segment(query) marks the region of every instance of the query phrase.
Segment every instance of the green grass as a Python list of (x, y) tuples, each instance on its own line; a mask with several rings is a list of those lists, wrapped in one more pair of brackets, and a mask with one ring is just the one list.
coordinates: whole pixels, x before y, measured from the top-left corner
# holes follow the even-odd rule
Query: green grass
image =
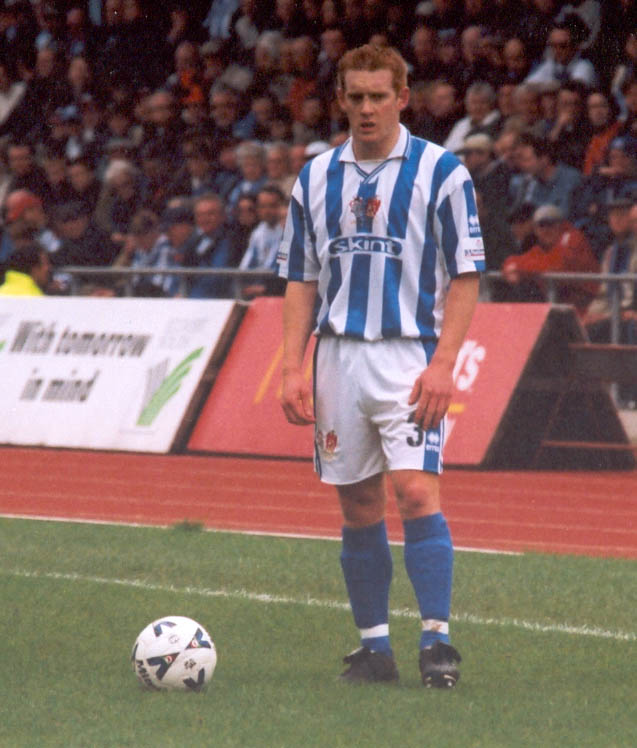
[[(391, 628), (401, 679), (399, 686), (347, 686), (337, 681), (341, 656), (357, 645), (338, 564), (338, 542), (266, 538), (204, 532), (190, 523), (168, 530), (0, 519), (0, 663), (0, 748), (30, 746), (445, 746), (637, 746), (636, 707), (637, 591), (635, 562), (546, 555), (498, 556), (468, 553), (457, 554), (452, 639), (463, 655), (462, 678), (454, 692), (427, 691), (420, 687), (416, 663), (419, 626), (400, 551), (396, 546)], [(203, 694), (153, 693), (140, 689), (127, 659), (138, 632), (151, 620), (169, 614), (187, 615), (201, 622), (213, 636), (220, 659), (211, 686)]]

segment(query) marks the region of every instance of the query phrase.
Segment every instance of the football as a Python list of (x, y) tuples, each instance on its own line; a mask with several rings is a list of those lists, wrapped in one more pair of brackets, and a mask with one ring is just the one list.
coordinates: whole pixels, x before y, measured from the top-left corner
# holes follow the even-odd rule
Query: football
[(182, 616), (167, 616), (158, 619), (147, 625), (138, 636), (132, 649), (131, 658), (132, 667), (139, 681), (144, 687), (154, 690), (163, 690), (200, 691), (211, 679), (215, 669), (217, 660), (215, 645), (204, 627), (192, 619)]

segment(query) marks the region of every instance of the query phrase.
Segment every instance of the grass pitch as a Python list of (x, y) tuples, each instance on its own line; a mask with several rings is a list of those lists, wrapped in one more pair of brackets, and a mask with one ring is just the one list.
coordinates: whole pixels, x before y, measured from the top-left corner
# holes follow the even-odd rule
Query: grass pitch
[[(401, 677), (400, 685), (348, 686), (337, 681), (341, 656), (358, 645), (338, 564), (338, 542), (284, 539), (203, 532), (194, 524), (168, 530), (0, 519), (0, 635), (2, 643), (0, 747), (44, 746), (245, 746), (637, 746), (636, 659), (637, 566), (636, 562), (543, 555), (502, 556), (457, 553), (452, 639), (463, 655), (462, 678), (453, 692), (427, 691), (420, 686), (417, 664), (419, 623), (399, 547), (393, 548), (395, 567), (390, 628)], [(204, 693), (154, 693), (141, 690), (129, 664), (130, 649), (139, 631), (151, 620), (169, 614), (187, 615), (201, 622), (214, 638), (219, 658), (213, 681)]]

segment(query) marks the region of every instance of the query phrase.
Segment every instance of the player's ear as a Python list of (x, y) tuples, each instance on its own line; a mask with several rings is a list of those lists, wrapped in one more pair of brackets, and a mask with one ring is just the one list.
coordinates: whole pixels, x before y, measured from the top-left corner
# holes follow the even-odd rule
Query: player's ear
[(398, 102), (399, 110), (402, 111), (408, 106), (410, 97), (410, 89), (406, 86), (401, 89), (397, 96)]

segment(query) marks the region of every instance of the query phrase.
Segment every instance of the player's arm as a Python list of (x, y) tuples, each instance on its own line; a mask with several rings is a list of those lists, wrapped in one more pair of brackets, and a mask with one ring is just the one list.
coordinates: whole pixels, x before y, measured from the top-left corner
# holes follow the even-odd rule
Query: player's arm
[(451, 281), (446, 301), (440, 337), (435, 352), (429, 365), (419, 376), (414, 384), (409, 400), (409, 405), (416, 405), (414, 416), (415, 423), (426, 429), (437, 427), (449, 408), (453, 391), (453, 372), (458, 354), (465, 337), (477, 302), (479, 289), (479, 273), (463, 273)]
[(317, 282), (308, 282), (288, 281), (283, 307), (283, 374), (281, 404), (287, 419), (291, 424), (306, 425), (314, 422), (311, 387), (309, 382), (304, 377), (302, 368), (304, 355), (314, 324), (314, 310), (317, 292)]

